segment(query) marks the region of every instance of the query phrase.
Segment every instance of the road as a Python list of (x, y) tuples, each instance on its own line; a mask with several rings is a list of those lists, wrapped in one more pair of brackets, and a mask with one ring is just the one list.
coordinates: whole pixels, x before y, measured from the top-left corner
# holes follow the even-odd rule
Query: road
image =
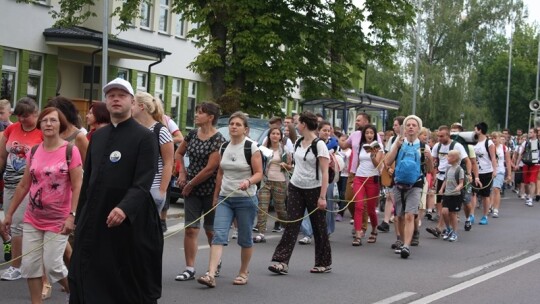
[[(276, 233), (267, 233), (267, 243), (255, 245), (255, 252), (252, 260), (248, 286), (233, 286), (232, 282), (239, 268), (240, 250), (235, 242), (224, 249), (222, 274), (217, 280), (217, 287), (212, 290), (193, 281), (178, 282), (173, 279), (184, 268), (183, 247), (183, 231), (170, 235), (182, 227), (182, 218), (171, 218), (164, 250), (163, 283), (163, 296), (159, 303), (255, 303), (259, 304), (270, 303), (376, 303), (380, 304), (407, 303), (537, 303), (538, 274), (540, 270), (540, 239), (537, 235), (540, 216), (540, 204), (534, 207), (528, 207), (512, 193), (502, 200), (501, 218), (491, 219), (488, 226), (474, 225), (470, 232), (459, 231), (459, 241), (451, 243), (433, 237), (425, 231), (425, 227), (433, 222), (423, 222), (419, 247), (412, 247), (411, 257), (404, 261), (389, 248), (395, 239), (392, 233), (380, 234), (376, 244), (365, 244), (360, 247), (352, 247), (351, 227), (348, 222), (337, 223), (335, 232), (331, 237), (333, 259), (332, 272), (327, 274), (314, 274), (308, 273), (314, 262), (314, 245), (297, 245), (290, 263), (289, 275), (284, 276), (274, 275), (267, 270), (271, 256), (281, 236)], [(0, 298), (3, 303), (28, 303), (28, 292), (24, 279), (13, 282), (0, 282)], [(209, 251), (201, 233), (197, 263), (197, 276), (206, 272)], [(63, 295), (56, 284), (50, 303), (62, 303)]]

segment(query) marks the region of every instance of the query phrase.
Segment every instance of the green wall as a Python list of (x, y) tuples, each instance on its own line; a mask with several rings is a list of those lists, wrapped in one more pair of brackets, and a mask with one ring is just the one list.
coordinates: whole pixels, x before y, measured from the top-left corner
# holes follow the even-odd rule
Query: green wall
[(42, 77), (42, 84), (41, 97), (44, 105), (48, 99), (53, 97), (56, 95), (56, 91), (58, 74), (57, 70), (58, 66), (58, 55), (46, 54), (44, 56), (44, 67)]
[(29, 68), (29, 52), (25, 50), (21, 50), (19, 60), (19, 64), (17, 78), (18, 76), (17, 83), (17, 96), (16, 100), (18, 100), (23, 97), (27, 95), (28, 70)]

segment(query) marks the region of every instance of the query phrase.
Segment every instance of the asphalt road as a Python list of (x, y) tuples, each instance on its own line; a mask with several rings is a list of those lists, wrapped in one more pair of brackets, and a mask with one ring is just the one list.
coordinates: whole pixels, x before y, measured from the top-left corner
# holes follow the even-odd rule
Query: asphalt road
[[(376, 244), (365, 244), (360, 247), (352, 247), (351, 227), (347, 221), (336, 223), (336, 231), (331, 237), (333, 259), (332, 272), (327, 274), (312, 274), (308, 272), (314, 262), (314, 245), (297, 245), (290, 263), (289, 275), (284, 276), (274, 275), (267, 270), (272, 253), (280, 238), (280, 234), (269, 232), (266, 244), (255, 244), (255, 251), (251, 264), (248, 286), (233, 286), (232, 282), (238, 271), (240, 260), (239, 246), (233, 242), (224, 250), (222, 274), (217, 280), (217, 287), (212, 290), (193, 281), (177, 282), (173, 278), (184, 269), (183, 242), (183, 231), (170, 235), (182, 227), (182, 219), (173, 217), (168, 221), (170, 229), (165, 243), (163, 273), (163, 296), (160, 303), (278, 303), (443, 303), (537, 303), (538, 274), (540, 270), (540, 239), (538, 233), (540, 214), (540, 204), (534, 207), (528, 207), (511, 192), (503, 200), (499, 219), (490, 219), (488, 226), (474, 225), (470, 232), (459, 231), (459, 241), (451, 243), (436, 239), (424, 230), (433, 222), (422, 221), (420, 247), (413, 247), (410, 258), (404, 261), (389, 248), (395, 239), (394, 233), (380, 234)], [(0, 302), (5, 303), (29, 303), (27, 286), (23, 279), (13, 282), (0, 282)], [(206, 272), (209, 250), (201, 232), (196, 267), (198, 276)], [(45, 303), (63, 303), (64, 296), (56, 285), (51, 299)], [(170, 213), (178, 212), (177, 205)]]

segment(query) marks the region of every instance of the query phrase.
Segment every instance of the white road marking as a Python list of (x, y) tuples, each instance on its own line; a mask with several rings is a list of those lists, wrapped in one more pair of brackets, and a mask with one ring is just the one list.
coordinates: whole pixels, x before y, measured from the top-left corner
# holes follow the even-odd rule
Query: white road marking
[(468, 276), (486, 269), (491, 267), (517, 258), (527, 254), (530, 251), (525, 250), (514, 255), (502, 258), (486, 264), (470, 269), (466, 271), (455, 274), (450, 276), (452, 278), (462, 278)]
[(401, 293), (396, 295), (382, 300), (374, 303), (372, 304), (388, 304), (396, 302), (411, 296), (417, 294), (414, 292), (403, 292)]
[(432, 302), (448, 296), (460, 291), (471, 287), (475, 285), (483, 282), (505, 273), (522, 266), (532, 262), (540, 258), (540, 253), (531, 256), (515, 262), (509, 265), (505, 266), (493, 271), (466, 281), (451, 287), (440, 291), (410, 303), (411, 304), (423, 304), (432, 303)]

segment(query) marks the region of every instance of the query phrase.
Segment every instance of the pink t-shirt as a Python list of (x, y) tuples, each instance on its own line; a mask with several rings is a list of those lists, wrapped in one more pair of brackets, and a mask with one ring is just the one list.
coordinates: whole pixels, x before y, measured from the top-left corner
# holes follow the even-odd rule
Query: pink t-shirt
[[(29, 203), (24, 216), (24, 222), (30, 223), (34, 227), (39, 230), (48, 231), (59, 233), (63, 225), (71, 210), (71, 201), (72, 195), (70, 178), (66, 158), (66, 152), (67, 142), (55, 151), (45, 151), (42, 145), (39, 146), (31, 160), (30, 151), (27, 155), (27, 161), (30, 165), (31, 184), (29, 194)], [(70, 162), (69, 170), (82, 165), (80, 153), (76, 146), (73, 146), (71, 164)]]

